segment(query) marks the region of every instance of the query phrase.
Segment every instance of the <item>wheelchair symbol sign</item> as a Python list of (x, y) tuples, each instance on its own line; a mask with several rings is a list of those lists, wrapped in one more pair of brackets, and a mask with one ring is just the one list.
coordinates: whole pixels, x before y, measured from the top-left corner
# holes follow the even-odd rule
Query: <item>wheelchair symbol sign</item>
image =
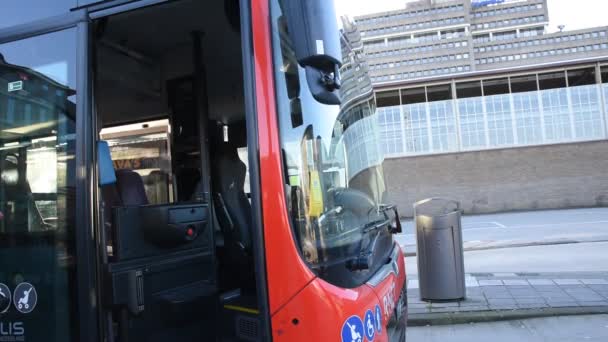
[(0, 284), (0, 313), (4, 313), (9, 309), (11, 302), (11, 294), (10, 290), (5, 284), (1, 283)]
[(341, 333), (342, 342), (363, 342), (363, 338), (364, 330), (363, 324), (361, 320), (358, 316), (351, 316), (344, 322)]
[(365, 314), (364, 325), (364, 327), (365, 335), (368, 341), (372, 342), (375, 336), (376, 328), (375, 318), (373, 313), (372, 310), (367, 310)]
[(27, 314), (33, 311), (37, 303), (37, 293), (33, 285), (27, 282), (23, 282), (18, 285), (15, 289), (13, 295), (13, 303), (16, 309), (23, 314)]

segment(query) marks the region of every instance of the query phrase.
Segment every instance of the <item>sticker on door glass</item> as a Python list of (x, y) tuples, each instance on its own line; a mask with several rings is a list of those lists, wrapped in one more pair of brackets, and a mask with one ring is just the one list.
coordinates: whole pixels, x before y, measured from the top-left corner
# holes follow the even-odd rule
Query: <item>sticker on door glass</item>
[(343, 325), (341, 334), (342, 338), (342, 342), (363, 342), (363, 323), (358, 316), (352, 316), (347, 319)]
[(9, 82), (8, 85), (8, 92), (12, 92), (22, 90), (23, 88), (23, 81), (15, 81), (13, 82)]
[(16, 309), (23, 314), (27, 314), (33, 311), (37, 303), (37, 293), (33, 285), (26, 282), (18, 284), (14, 291), (13, 298), (13, 303)]
[(11, 302), (11, 296), (10, 289), (5, 284), (1, 283), (0, 284), (0, 313), (4, 313), (9, 309)]

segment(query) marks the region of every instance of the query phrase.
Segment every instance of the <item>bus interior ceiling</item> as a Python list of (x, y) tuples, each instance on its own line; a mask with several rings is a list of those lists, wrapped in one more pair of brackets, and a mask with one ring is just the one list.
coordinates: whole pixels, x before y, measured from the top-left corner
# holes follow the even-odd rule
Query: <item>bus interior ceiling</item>
[(206, 75), (206, 96), (208, 100), (209, 119), (227, 123), (244, 120), (244, 109), (240, 34), (237, 1), (209, 1), (181, 0), (107, 17), (97, 20), (95, 27), (96, 55), (96, 80), (95, 91), (98, 115), (103, 126), (112, 126), (130, 122), (139, 122), (168, 116), (169, 110), (167, 84), (173, 80), (194, 75), (194, 35), (201, 35), (203, 62)]
[[(243, 184), (246, 166), (236, 156), (235, 146), (246, 147), (244, 125), (245, 116), (241, 43), (239, 20), (238, 0), (214, 1), (180, 0), (97, 19), (94, 24), (94, 62), (93, 67), (95, 112), (101, 139), (105, 139), (104, 131), (125, 127), (137, 127), (139, 132), (151, 127), (140, 125), (165, 119), (170, 125), (168, 140), (171, 146), (166, 148), (166, 157), (171, 165), (166, 187), (174, 194), (163, 203), (155, 203), (146, 189), (148, 200), (142, 204), (179, 205), (201, 201), (210, 207), (217, 193), (222, 191), (222, 184), (235, 184), (228, 177), (235, 177), (237, 184)], [(240, 250), (244, 244), (237, 240), (235, 249), (223, 244), (226, 229), (222, 223), (241, 225), (243, 229), (251, 229), (250, 205), (242, 188), (232, 201), (240, 208), (236, 210), (230, 206), (231, 199), (226, 198), (225, 207), (215, 210), (208, 223), (213, 229), (218, 274), (216, 299), (222, 302), (222, 298), (241, 298), (245, 304), (229, 306), (257, 308), (252, 253)], [(125, 249), (114, 242), (127, 235), (117, 235), (116, 210), (107, 216), (108, 207), (107, 195), (102, 187), (103, 216), (106, 238), (109, 263), (120, 261), (120, 251)], [(209, 196), (197, 197), (195, 190), (203, 172), (202, 168), (210, 175), (213, 193)], [(199, 138), (199, 119), (208, 122), (209, 151), (204, 151)], [(239, 141), (219, 144), (224, 129), (223, 125), (236, 128), (230, 136)], [(236, 314), (220, 310), (222, 324), (232, 322)], [(227, 172), (218, 171), (217, 165), (225, 165)], [(197, 39), (203, 56), (196, 53)], [(231, 158), (221, 158), (222, 153), (229, 153)], [(223, 220), (221, 215), (237, 215)], [(133, 150), (143, 150), (145, 146), (139, 145)], [(114, 152), (110, 153), (117, 169)], [(121, 241), (122, 245), (134, 241)], [(205, 165), (205, 153), (209, 162)], [(197, 95), (204, 99), (196, 101)]]

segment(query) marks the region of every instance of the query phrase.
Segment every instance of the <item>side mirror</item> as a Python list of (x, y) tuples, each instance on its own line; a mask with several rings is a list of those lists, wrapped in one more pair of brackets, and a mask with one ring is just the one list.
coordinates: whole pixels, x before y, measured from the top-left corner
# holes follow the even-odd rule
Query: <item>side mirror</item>
[(108, 143), (105, 141), (97, 141), (97, 151), (99, 174), (99, 186), (102, 186), (116, 183), (116, 177), (114, 168)]
[(391, 233), (394, 234), (401, 233), (403, 232), (399, 214), (395, 205), (393, 208), (393, 211), (395, 216), (395, 220), (391, 225)]
[(308, 85), (313, 96), (317, 101), (327, 104), (340, 104), (340, 99), (338, 91), (341, 85), (339, 71), (342, 61), (340, 38), (333, 1), (321, 0), (282, 0), (283, 12), (286, 17), (289, 34), (294, 46), (294, 51), (299, 65), (306, 69), (306, 74)]
[[(386, 216), (391, 220), (390, 233), (394, 234), (401, 233), (402, 233), (402, 225), (401, 223), (399, 214), (396, 205), (388, 204), (381, 204), (380, 206), (380, 210), (385, 213)], [(390, 218), (388, 212), (392, 212), (394, 216), (393, 218)]]

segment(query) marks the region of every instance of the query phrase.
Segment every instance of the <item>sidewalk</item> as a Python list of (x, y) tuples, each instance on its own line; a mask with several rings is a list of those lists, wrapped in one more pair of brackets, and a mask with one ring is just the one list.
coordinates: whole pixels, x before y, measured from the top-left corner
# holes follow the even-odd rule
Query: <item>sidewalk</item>
[[(537, 246), (554, 245), (597, 242), (608, 242), (608, 235), (604, 235), (600, 236), (592, 237), (568, 238), (544, 239), (530, 240), (523, 239), (501, 240), (489, 240), (485, 241), (481, 240), (467, 241), (463, 241), (463, 251), (470, 251), (487, 250), (505, 248)], [(417, 255), (416, 244), (403, 244), (401, 247), (405, 257)]]
[(459, 302), (437, 302), (429, 303), (419, 300), (419, 280), (408, 275), (408, 325), (414, 326), (451, 324), (551, 316), (608, 313), (608, 272), (592, 272), (588, 273), (498, 273), (466, 274), (467, 298)]

